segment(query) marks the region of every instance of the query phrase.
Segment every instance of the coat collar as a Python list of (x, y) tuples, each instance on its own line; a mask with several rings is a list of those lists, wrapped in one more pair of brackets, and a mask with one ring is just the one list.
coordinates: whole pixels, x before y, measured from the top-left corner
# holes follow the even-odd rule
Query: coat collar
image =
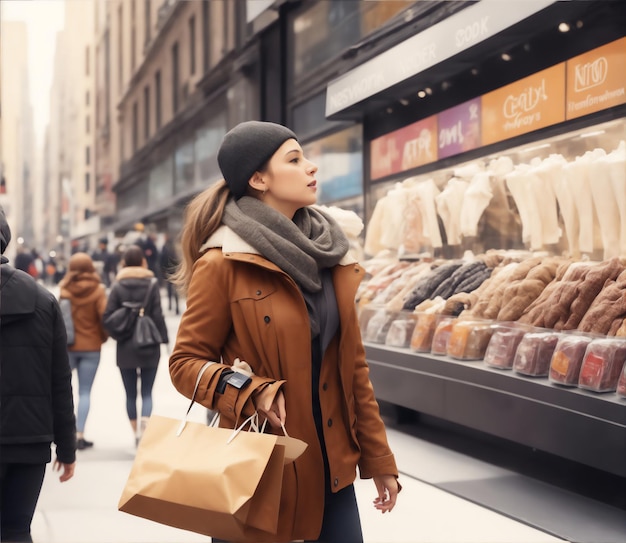
[(154, 273), (150, 270), (142, 266), (128, 266), (120, 269), (116, 276), (116, 280), (131, 278), (150, 278), (154, 277)]
[[(259, 251), (257, 250), (227, 226), (222, 225), (204, 242), (200, 248), (200, 254), (210, 249), (221, 248), (224, 255), (231, 253), (242, 253), (260, 255)], [(356, 263), (357, 261), (351, 251), (348, 251), (340, 261), (338, 265), (347, 265)]]

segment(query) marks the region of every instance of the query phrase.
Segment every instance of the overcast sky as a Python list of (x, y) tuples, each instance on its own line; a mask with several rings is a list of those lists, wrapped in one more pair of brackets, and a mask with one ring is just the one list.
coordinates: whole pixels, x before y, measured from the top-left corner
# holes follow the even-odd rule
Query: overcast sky
[(56, 33), (63, 28), (64, 8), (64, 0), (0, 0), (0, 16), (3, 21), (10, 20), (18, 20), (25, 21), (27, 25), (30, 93), (34, 116), (38, 147), (42, 142), (42, 137), (49, 118), (49, 100), (52, 77)]

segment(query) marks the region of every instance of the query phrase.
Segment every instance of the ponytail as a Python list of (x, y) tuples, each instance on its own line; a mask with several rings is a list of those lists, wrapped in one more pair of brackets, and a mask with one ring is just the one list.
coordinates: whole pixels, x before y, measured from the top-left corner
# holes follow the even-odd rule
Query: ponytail
[(191, 278), (193, 266), (196, 260), (201, 256), (200, 247), (217, 229), (221, 224), (224, 208), (231, 192), (223, 179), (199, 194), (189, 203), (185, 211), (181, 239), (181, 248), (182, 256), (180, 264), (172, 275), (171, 280), (182, 294), (186, 294)]

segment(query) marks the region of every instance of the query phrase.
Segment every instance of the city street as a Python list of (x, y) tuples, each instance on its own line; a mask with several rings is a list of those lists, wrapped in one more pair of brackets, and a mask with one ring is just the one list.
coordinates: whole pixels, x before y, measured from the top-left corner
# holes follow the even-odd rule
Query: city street
[[(91, 409), (85, 433), (87, 439), (94, 441), (94, 448), (78, 452), (75, 478), (62, 484), (49, 466), (32, 527), (34, 543), (185, 543), (208, 542), (208, 537), (162, 525), (117, 511), (117, 504), (134, 458), (134, 439), (126, 416), (123, 386), (115, 362), (115, 341), (109, 340), (103, 347), (101, 361), (92, 392)], [(375, 512), (371, 504), (375, 496), (373, 482), (357, 480), (356, 486), (366, 543), (548, 543), (562, 540), (426, 484), (406, 474), (412, 471), (408, 464), (421, 462), (428, 458), (427, 452), (421, 450), (419, 440), (390, 429), (389, 438), (399, 461), (403, 487), (396, 509), (390, 514), (384, 516)], [(172, 387), (167, 370), (167, 353), (164, 347), (162, 359), (154, 390), (154, 414), (183, 417), (189, 402)], [(175, 336), (179, 318), (167, 310), (165, 297), (164, 308), (171, 338)], [(205, 421), (206, 411), (200, 406), (195, 406), (191, 414), (191, 420)]]

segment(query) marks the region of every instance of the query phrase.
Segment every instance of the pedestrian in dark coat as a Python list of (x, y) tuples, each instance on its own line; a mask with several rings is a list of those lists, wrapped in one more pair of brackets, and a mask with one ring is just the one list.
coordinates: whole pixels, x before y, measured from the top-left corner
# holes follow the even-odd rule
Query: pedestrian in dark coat
[[(46, 464), (52, 461), (51, 443), (57, 445), (54, 469), (61, 471), (60, 482), (68, 481), (74, 474), (76, 447), (75, 420), (70, 368), (67, 351), (65, 326), (59, 305), (55, 297), (26, 273), (10, 266), (6, 258), (1, 255), (0, 260), (0, 522), (0, 541), (31, 542), (30, 527), (45, 475)], [(0, 206), (0, 253), (4, 253), (11, 236), (4, 212)]]
[[(126, 394), (126, 410), (137, 444), (152, 412), (152, 391), (160, 358), (160, 345), (140, 348), (135, 347), (131, 338), (117, 341), (117, 360)], [(160, 332), (164, 344), (169, 342), (167, 328), (162, 312), (160, 292), (157, 284), (151, 285), (154, 273), (148, 269), (143, 252), (139, 246), (133, 244), (124, 252), (121, 269), (116, 277), (110, 292), (103, 318), (106, 323), (107, 317), (126, 302), (143, 302), (148, 290), (153, 289), (145, 309), (145, 314), (151, 317)], [(137, 393), (138, 380), (141, 387), (141, 420), (138, 426)]]
[(167, 294), (168, 298), (168, 308), (171, 312), (174, 306), (176, 315), (179, 315), (179, 297), (176, 285), (174, 285), (171, 279), (172, 274), (174, 274), (179, 264), (179, 259), (174, 241), (170, 238), (168, 234), (166, 234), (165, 242), (161, 250), (160, 257), (161, 276), (166, 283)]

